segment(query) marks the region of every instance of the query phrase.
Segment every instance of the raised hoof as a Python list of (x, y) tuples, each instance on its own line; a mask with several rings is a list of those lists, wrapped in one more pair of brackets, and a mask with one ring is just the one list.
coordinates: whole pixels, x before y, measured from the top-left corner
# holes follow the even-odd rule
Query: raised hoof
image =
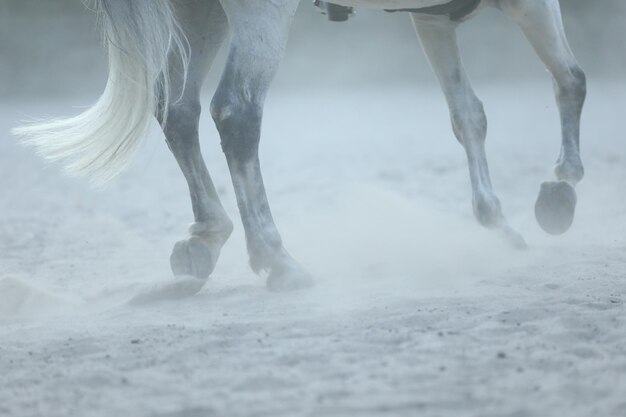
[(569, 229), (573, 222), (577, 200), (576, 193), (573, 187), (568, 183), (564, 181), (558, 181), (556, 182), (546, 182), (542, 183), (535, 207), (535, 214), (537, 221), (543, 230), (548, 233), (554, 235), (563, 234)]
[(192, 276), (201, 279), (207, 279), (213, 271), (215, 264), (215, 260), (209, 248), (203, 240), (193, 235), (191, 238), (177, 242), (174, 247), (170, 259), (170, 263), (173, 274), (178, 276), (183, 275)]
[(267, 288), (271, 291), (282, 292), (299, 290), (309, 288), (314, 285), (314, 281), (308, 272), (301, 266), (294, 262), (293, 264), (281, 266), (282, 267), (273, 268), (267, 279)]

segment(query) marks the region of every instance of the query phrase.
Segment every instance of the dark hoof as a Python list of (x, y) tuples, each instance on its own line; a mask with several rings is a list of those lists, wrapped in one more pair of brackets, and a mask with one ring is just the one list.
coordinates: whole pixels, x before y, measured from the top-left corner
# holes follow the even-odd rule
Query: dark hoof
[(170, 259), (171, 268), (174, 275), (187, 275), (206, 280), (213, 271), (215, 265), (215, 261), (207, 245), (198, 237), (193, 236), (187, 240), (180, 241), (175, 244)]
[(569, 229), (573, 222), (577, 200), (576, 193), (573, 187), (568, 183), (564, 181), (546, 182), (542, 183), (535, 207), (535, 212), (536, 218), (539, 224), (544, 231), (550, 234), (555, 235), (563, 234)]
[(295, 264), (273, 268), (267, 279), (267, 287), (269, 290), (279, 292), (292, 291), (309, 288), (314, 286), (314, 281), (308, 272), (298, 264), (294, 263)]

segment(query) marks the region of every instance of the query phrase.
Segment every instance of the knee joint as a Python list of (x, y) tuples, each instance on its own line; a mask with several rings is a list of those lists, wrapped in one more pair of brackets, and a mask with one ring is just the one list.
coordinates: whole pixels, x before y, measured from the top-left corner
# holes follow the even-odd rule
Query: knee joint
[(452, 111), (452, 123), (454, 132), (458, 140), (463, 144), (468, 140), (474, 140), (485, 141), (487, 126), (487, 121), (483, 106), (481, 101), (475, 98), (472, 103), (461, 108)]
[(217, 94), (214, 98), (211, 104), (211, 113), (217, 128), (220, 133), (222, 149), (227, 155), (231, 153), (238, 155), (250, 155), (255, 152), (258, 147), (262, 114), (262, 106), (257, 101), (250, 98), (236, 98), (231, 95), (227, 96)]
[(583, 70), (577, 66), (572, 66), (569, 70), (566, 76), (557, 82), (558, 92), (559, 96), (566, 98), (571, 98), (582, 102), (586, 96), (586, 76)]

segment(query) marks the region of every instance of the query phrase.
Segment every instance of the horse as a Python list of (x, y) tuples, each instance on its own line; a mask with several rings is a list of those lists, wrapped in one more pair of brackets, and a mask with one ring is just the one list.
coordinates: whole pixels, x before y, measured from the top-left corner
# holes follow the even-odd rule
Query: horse
[[(290, 26), (300, 0), (95, 0), (94, 9), (100, 18), (108, 46), (109, 74), (104, 92), (93, 106), (75, 117), (38, 122), (13, 129), (15, 134), (49, 160), (63, 160), (69, 173), (90, 175), (98, 185), (110, 180), (123, 170), (137, 151), (154, 117), (160, 123), (167, 143), (188, 184), (194, 217), (188, 238), (175, 243), (169, 260), (174, 276), (189, 276), (206, 281), (213, 271), (223, 246), (231, 234), (233, 226), (221, 203), (200, 151), (198, 128), (201, 111), (200, 94), (202, 84), (220, 47), (231, 34), (226, 65), (210, 105), (210, 112), (217, 128), (230, 173), (245, 234), (250, 266), (257, 274), (265, 276), (269, 290), (295, 290), (313, 285), (312, 276), (286, 249), (272, 216), (266, 194), (258, 155), (264, 100), (284, 54)], [(334, 0), (334, 6), (348, 8), (359, 7), (404, 12), (410, 15), (424, 51), (437, 77), (448, 104), (454, 134), (466, 153), (472, 190), (473, 213), (481, 225), (499, 231), (516, 247), (525, 247), (524, 239), (509, 226), (492, 186), (485, 151), (487, 119), (481, 102), (474, 92), (464, 69), (457, 42), (456, 27), (486, 7), (496, 7), (518, 25), (553, 78), (562, 131), (561, 147), (554, 170), (556, 180), (542, 183), (535, 207), (537, 221), (548, 233), (559, 234), (569, 229), (574, 216), (576, 201), (575, 185), (583, 178), (584, 170), (579, 151), (580, 117), (586, 93), (586, 79), (567, 42), (558, 0)]]

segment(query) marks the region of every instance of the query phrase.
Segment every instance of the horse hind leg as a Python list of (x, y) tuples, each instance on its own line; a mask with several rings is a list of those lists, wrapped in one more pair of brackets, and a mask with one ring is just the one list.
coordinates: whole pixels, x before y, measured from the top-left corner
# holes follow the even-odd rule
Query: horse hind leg
[(172, 60), (174, 66), (171, 70), (170, 91), (171, 101), (168, 105), (168, 116), (164, 131), (167, 143), (186, 179), (189, 188), (195, 221), (190, 228), (191, 238), (175, 243), (170, 259), (172, 271), (177, 276), (188, 275), (204, 280), (212, 273), (221, 249), (231, 233), (233, 226), (222, 206), (201, 154), (198, 131), (200, 114), (200, 90), (204, 79), (227, 32), (227, 22), (223, 9), (218, 1), (199, 2), (188, 3), (177, 0), (174, 4), (178, 20), (188, 39), (190, 47), (190, 58), (186, 80), (177, 60)]
[(211, 111), (221, 137), (221, 144), (227, 160), (245, 233), (251, 268), (256, 272), (266, 272), (268, 288), (274, 290), (289, 290), (310, 286), (313, 280), (305, 270), (285, 249), (281, 237), (273, 220), (263, 182), (258, 154), (260, 138), (263, 103), (284, 52), (290, 25), (299, 0), (285, 0), (268, 2), (228, 0), (222, 0), (232, 31), (232, 39), (226, 66), (219, 85), (211, 104)]
[(502, 212), (501, 204), (492, 187), (484, 145), (487, 131), (487, 122), (482, 104), (474, 92), (462, 64), (457, 43), (455, 24), (446, 18), (423, 17), (415, 12), (412, 16), (420, 41), (433, 69), (439, 80), (449, 107), (454, 133), (466, 151), (473, 194), (473, 209), (475, 217), (483, 226), (499, 230), (515, 248), (526, 248), (523, 238), (509, 226)]
[(550, 234), (561, 234), (568, 230), (573, 221), (577, 199), (574, 187), (584, 176), (584, 170), (580, 155), (579, 139), (581, 114), (586, 94), (586, 77), (576, 60), (568, 44), (564, 29), (558, 0), (501, 0), (498, 7), (519, 25), (536, 52), (551, 74), (554, 82), (556, 98), (560, 114), (562, 134), (561, 147), (554, 170), (557, 181), (543, 182), (535, 207), (536, 218), (541, 227)]

